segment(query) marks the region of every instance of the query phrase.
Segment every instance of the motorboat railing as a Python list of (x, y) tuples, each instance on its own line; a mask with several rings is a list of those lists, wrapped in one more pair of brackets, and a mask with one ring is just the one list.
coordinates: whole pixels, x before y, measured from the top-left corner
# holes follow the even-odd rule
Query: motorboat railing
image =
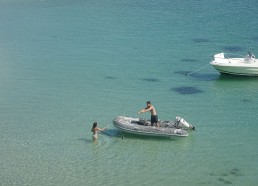
[(244, 59), (244, 62), (250, 63), (255, 62), (255, 56), (249, 51), (247, 55), (245, 56), (237, 54), (227, 53), (222, 53), (224, 52), (214, 55), (214, 60), (219, 59), (224, 59), (228, 60), (229, 63), (231, 63), (230, 59), (234, 59), (238, 58), (240, 59)]

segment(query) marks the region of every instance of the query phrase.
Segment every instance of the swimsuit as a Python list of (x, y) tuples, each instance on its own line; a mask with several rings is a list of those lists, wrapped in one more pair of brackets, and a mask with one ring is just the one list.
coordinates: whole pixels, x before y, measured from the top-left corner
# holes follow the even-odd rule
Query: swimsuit
[(95, 140), (97, 140), (97, 132), (95, 133), (93, 133), (92, 138)]
[(152, 127), (155, 122), (157, 125), (158, 121), (158, 116), (156, 115), (151, 115), (151, 126), (152, 124)]

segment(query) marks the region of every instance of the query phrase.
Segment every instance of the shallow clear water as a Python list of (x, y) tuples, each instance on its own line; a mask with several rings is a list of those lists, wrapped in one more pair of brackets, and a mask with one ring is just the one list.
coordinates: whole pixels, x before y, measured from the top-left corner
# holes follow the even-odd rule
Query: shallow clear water
[[(172, 185), (255, 185), (257, 181), (257, 141), (258, 78), (222, 76), (208, 64), (214, 54), (220, 52), (245, 54), (249, 49), (258, 56), (257, 13), (257, 1), (179, 1), (96, 1), (68, 0), (62, 1), (0, 0), (0, 11), (0, 153), (0, 185)], [(142, 137), (121, 133), (112, 126), (112, 119), (119, 115), (149, 118), (149, 114), (138, 115), (137, 112), (144, 107), (147, 100), (151, 100), (157, 110), (160, 119), (173, 119), (179, 115), (196, 126), (197, 130), (190, 133), (188, 138), (162, 138)], [(90, 130), (94, 121), (98, 121), (100, 127), (109, 127), (105, 134), (100, 134), (98, 142), (93, 143)]]

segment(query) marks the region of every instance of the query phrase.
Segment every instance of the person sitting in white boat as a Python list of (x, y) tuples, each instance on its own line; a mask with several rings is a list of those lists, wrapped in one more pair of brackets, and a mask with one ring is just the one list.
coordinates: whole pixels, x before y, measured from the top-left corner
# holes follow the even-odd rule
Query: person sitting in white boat
[(158, 118), (157, 112), (156, 111), (153, 105), (152, 106), (150, 101), (148, 101), (146, 102), (147, 106), (147, 107), (139, 111), (138, 113), (144, 113), (150, 111), (151, 115), (151, 126), (155, 125), (154, 124), (158, 126), (156, 127), (159, 127)]
[(255, 56), (249, 51), (246, 57), (245, 58), (245, 62), (250, 63), (255, 62)]

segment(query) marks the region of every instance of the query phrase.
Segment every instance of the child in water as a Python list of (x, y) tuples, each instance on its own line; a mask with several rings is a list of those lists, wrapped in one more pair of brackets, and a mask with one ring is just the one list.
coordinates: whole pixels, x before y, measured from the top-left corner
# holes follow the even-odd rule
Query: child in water
[(94, 141), (98, 139), (98, 131), (103, 131), (107, 128), (106, 127), (101, 129), (102, 128), (98, 128), (97, 126), (97, 122), (94, 122), (91, 130), (93, 133), (92, 137)]

